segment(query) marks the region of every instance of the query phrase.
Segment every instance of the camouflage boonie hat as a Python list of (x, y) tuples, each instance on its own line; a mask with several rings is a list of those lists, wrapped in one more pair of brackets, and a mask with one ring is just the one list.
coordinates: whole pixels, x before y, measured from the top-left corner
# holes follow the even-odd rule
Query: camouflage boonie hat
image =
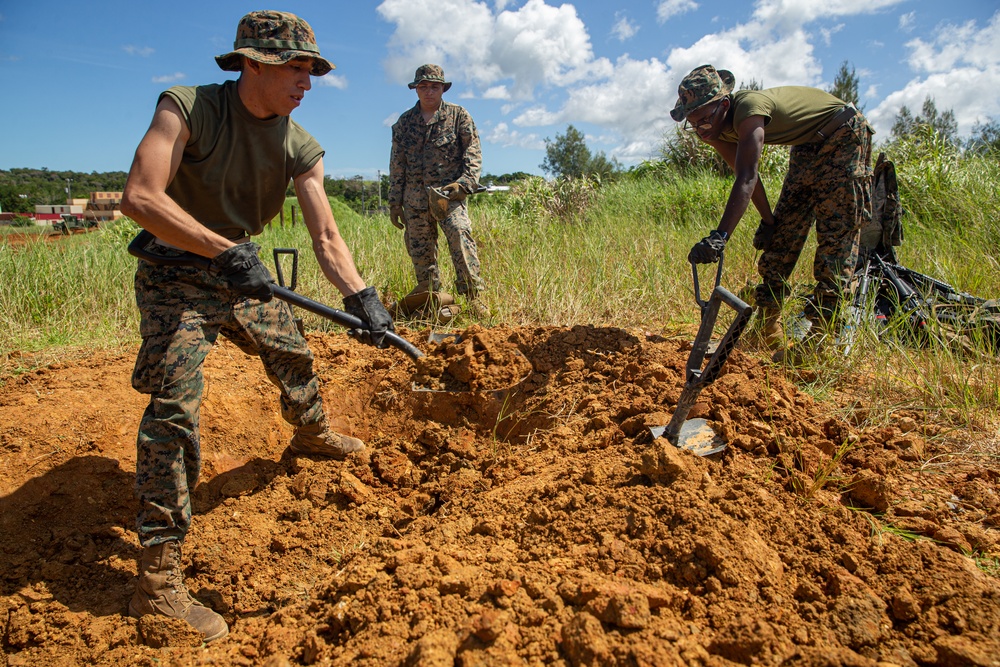
[(726, 70), (716, 70), (712, 65), (703, 65), (692, 70), (682, 81), (678, 88), (679, 99), (670, 114), (675, 121), (679, 122), (696, 109), (728, 95), (733, 89), (735, 81), (733, 74)]
[(445, 80), (443, 69), (440, 66), (432, 64), (426, 64), (419, 67), (415, 73), (413, 82), (408, 84), (409, 89), (415, 89), (421, 81), (425, 81), (438, 82), (443, 84), (443, 92), (448, 91), (452, 84)]
[(296, 58), (307, 57), (312, 59), (311, 76), (322, 76), (335, 69), (334, 65), (320, 55), (313, 30), (307, 22), (291, 13), (272, 11), (256, 11), (245, 15), (239, 22), (233, 51), (215, 58), (221, 69), (225, 71), (242, 71), (241, 55), (265, 64), (284, 64)]

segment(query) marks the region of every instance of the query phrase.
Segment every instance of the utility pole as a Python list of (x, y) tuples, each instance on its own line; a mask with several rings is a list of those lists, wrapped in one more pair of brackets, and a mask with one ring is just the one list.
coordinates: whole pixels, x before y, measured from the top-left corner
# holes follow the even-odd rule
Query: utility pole
[(72, 179), (67, 177), (66, 182), (67, 184), (65, 189), (67, 198), (67, 204), (71, 204), (70, 200), (72, 199), (71, 192), (71, 185)]
[(378, 206), (380, 212), (382, 208), (382, 199), (381, 195), (382, 177), (381, 170), (377, 170), (377, 176), (378, 198)]

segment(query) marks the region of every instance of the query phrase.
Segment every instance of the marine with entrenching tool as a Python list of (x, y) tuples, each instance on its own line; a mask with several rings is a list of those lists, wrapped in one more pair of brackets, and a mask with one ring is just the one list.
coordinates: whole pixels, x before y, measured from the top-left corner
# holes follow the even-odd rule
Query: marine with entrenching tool
[[(787, 86), (758, 90), (735, 90), (733, 73), (704, 64), (685, 76), (678, 88), (679, 98), (670, 115), (701, 140), (714, 148), (735, 171), (735, 182), (717, 228), (691, 248), (689, 262), (714, 263), (751, 202), (762, 217), (753, 240), (754, 247), (763, 252), (757, 267), (762, 280), (755, 292), (756, 305), (763, 315), (765, 340), (776, 349), (776, 359), (783, 358), (783, 335), (780, 322), (781, 305), (789, 290), (788, 281), (815, 220), (818, 244), (812, 271), (817, 283), (806, 312), (815, 332), (837, 328), (834, 319), (851, 282), (858, 259), (859, 233), (864, 221), (871, 218), (871, 126), (859, 110), (824, 91), (811, 87)], [(773, 214), (757, 171), (764, 145), (790, 145), (790, 164)]]
[(132, 379), (133, 388), (150, 396), (137, 435), (136, 491), (139, 501), (137, 528), (141, 550), (137, 588), (128, 608), (132, 616), (155, 614), (186, 620), (210, 643), (229, 634), (224, 617), (193, 599), (183, 581), (181, 547), (192, 521), (191, 495), (200, 474), (199, 414), (204, 386), (202, 363), (220, 334), (249, 354), (259, 356), (270, 380), (280, 391), (281, 416), (295, 428), (287, 453), (342, 458), (365, 449), (361, 440), (331, 431), (323, 407), (311, 353), (286, 302), (272, 299), (272, 278), (258, 257), (259, 246), (248, 241), (282, 210), (289, 181), (293, 182), (322, 272), (344, 296), (345, 311), (363, 321), (367, 334), (360, 339), (382, 348), (393, 325), (374, 288), (366, 286), (337, 227), (323, 187), (323, 149), (313, 137), (289, 117), (311, 87), (311, 76), (323, 76), (335, 67), (320, 55), (312, 28), (298, 16), (282, 12), (260, 11), (245, 15), (239, 23), (233, 51), (215, 58), (221, 70), (241, 72), (238, 80), (214, 85), (171, 88), (160, 95), (151, 125), (137, 148), (120, 208), (156, 238), (144, 245), (143, 252), (167, 259), (191, 252), (207, 259), (209, 264), (180, 266), (140, 259), (134, 279), (142, 340)]

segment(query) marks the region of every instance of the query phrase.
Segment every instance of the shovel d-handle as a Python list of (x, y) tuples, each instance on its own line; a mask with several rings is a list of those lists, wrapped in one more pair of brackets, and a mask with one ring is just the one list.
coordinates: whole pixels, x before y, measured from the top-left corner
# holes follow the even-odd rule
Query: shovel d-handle
[(287, 286), (290, 290), (295, 290), (297, 285), (298, 267), (298, 249), (294, 248), (274, 248), (273, 253), (277, 281), (280, 286), (285, 287), (286, 285), (282, 269), (282, 265), (280, 259), (281, 255), (291, 255), (292, 259), (292, 268), (290, 280)]
[[(274, 296), (290, 304), (329, 320), (350, 330), (368, 330), (368, 325), (360, 319), (346, 312), (332, 308), (303, 296), (282, 285), (270, 284)], [(187, 252), (175, 257), (166, 257), (150, 253), (146, 248), (147, 244), (156, 238), (149, 232), (143, 229), (129, 244), (128, 251), (131, 255), (157, 265), (194, 267), (208, 270), (212, 262), (207, 258)], [(393, 332), (386, 332), (385, 339), (389, 344), (403, 352), (415, 360), (424, 356), (423, 352), (411, 343)]]
[[(749, 322), (753, 308), (720, 285), (716, 285), (709, 299), (702, 308), (702, 321), (686, 366), (686, 381), (676, 408), (670, 422), (663, 433), (672, 444), (677, 445), (678, 439), (681, 429), (701, 390), (716, 380), (720, 374), (722, 368)], [(736, 312), (736, 316), (717, 346), (708, 363), (702, 366), (720, 309), (724, 303)]]
[[(708, 300), (704, 300), (701, 296), (700, 283), (697, 263), (691, 262), (692, 270), (694, 293), (695, 301), (700, 308), (703, 316), (708, 305)], [(724, 251), (720, 251), (713, 290), (720, 287), (721, 283), (723, 269), (724, 255)], [(711, 299), (711, 293), (708, 298)]]

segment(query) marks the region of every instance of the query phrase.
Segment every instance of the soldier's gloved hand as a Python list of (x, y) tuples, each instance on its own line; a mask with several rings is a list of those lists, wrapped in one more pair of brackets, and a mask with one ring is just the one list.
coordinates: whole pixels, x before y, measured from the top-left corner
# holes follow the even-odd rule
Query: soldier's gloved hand
[(467, 197), (467, 193), (461, 184), (454, 182), (443, 187), (442, 190), (448, 197), (450, 201), (462, 201)]
[(405, 229), (406, 225), (404, 221), (404, 216), (403, 207), (400, 205), (391, 205), (389, 211), (390, 222), (396, 227), (400, 229)]
[(777, 222), (769, 224), (761, 220), (753, 238), (752, 243), (754, 248), (761, 251), (765, 251), (769, 249), (772, 243), (777, 226)]
[(247, 243), (237, 244), (227, 249), (211, 260), (211, 270), (223, 277), (226, 281), (230, 290), (238, 294), (255, 298), (265, 302), (271, 301), (273, 295), (270, 285), (273, 281), (270, 275), (258, 257), (259, 247), (256, 243)]
[(357, 317), (366, 323), (369, 328), (365, 330), (352, 330), (348, 333), (361, 341), (382, 349), (388, 347), (385, 337), (386, 332), (394, 330), (393, 320), (381, 302), (374, 287), (369, 286), (362, 290), (343, 299), (346, 312)]
[(726, 234), (717, 230), (713, 230), (710, 234), (694, 245), (688, 255), (688, 261), (693, 264), (717, 263), (726, 244)]

